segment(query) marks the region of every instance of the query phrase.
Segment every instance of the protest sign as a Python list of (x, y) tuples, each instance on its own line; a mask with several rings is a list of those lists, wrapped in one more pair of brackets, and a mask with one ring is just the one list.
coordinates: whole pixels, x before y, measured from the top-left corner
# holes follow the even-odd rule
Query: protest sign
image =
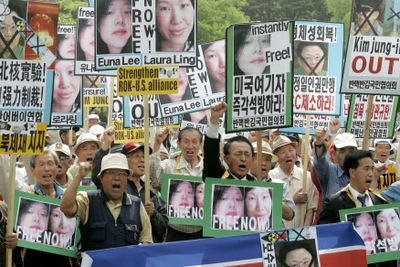
[(341, 83), (342, 72), (340, 67), (342, 63), (344, 38), (343, 24), (318, 22), (314, 21), (296, 21), (294, 31), (294, 66), (293, 89), (293, 113), (320, 115), (339, 115), (340, 111), (340, 100), (339, 87)]
[(204, 209), (204, 184), (201, 177), (168, 174), (164, 174), (161, 179), (162, 183), (162, 197), (166, 203), (167, 207), (167, 212), (170, 224), (200, 225), (203, 225)]
[(183, 119), (194, 123), (207, 124), (203, 121), (199, 122), (206, 117), (194, 115), (193, 112), (209, 109), (212, 103), (225, 100), (225, 40), (220, 40), (208, 43), (198, 46), (198, 52), (197, 65), (193, 67), (183, 68), (179, 68), (179, 92), (174, 95), (159, 95), (162, 117), (185, 114)]
[[(143, 96), (125, 96), (123, 100), (124, 127), (139, 128), (143, 127), (144, 123), (144, 105)], [(149, 112), (150, 126), (162, 126), (179, 124), (180, 120), (178, 116), (167, 117), (163, 118), (161, 115), (159, 101), (157, 95), (148, 95), (149, 101)]]
[[(309, 237), (304, 234), (310, 231), (305, 228), (285, 231), (229, 237), (192, 240), (182, 242), (171, 242), (141, 246), (122, 247), (113, 249), (86, 251), (83, 256), (82, 267), (104, 267), (114, 265), (121, 267), (130, 267), (134, 261), (136, 266), (165, 266), (165, 263), (173, 263), (173, 267), (196, 266), (206, 266), (210, 267), (221, 266), (249, 267), (282, 266), (269, 264), (267, 258), (268, 249), (273, 248), (273, 243), (285, 243), (289, 236), (297, 236), (300, 240)], [(350, 222), (336, 224), (313, 226), (316, 231), (319, 265), (326, 267), (366, 267), (366, 252), (362, 240), (354, 230)], [(142, 255), (149, 255), (147, 258)]]
[(384, 164), (386, 164), (387, 170), (384, 174), (380, 175), (378, 179), (378, 185), (377, 189), (380, 191), (382, 191), (386, 190), (388, 186), (399, 180), (398, 179), (397, 170), (395, 162), (388, 162)]
[(368, 96), (366, 95), (357, 94), (351, 96), (349, 114), (347, 118), (346, 131), (352, 133), (357, 137), (363, 138), (367, 136), (364, 131), (365, 124), (368, 120), (371, 126), (370, 128), (368, 137), (375, 138), (389, 138), (393, 136), (396, 116), (396, 108), (398, 104), (398, 96), (382, 95), (377, 95), (373, 96), (373, 104), (369, 114), (371, 117), (369, 121), (367, 118), (368, 112), (367, 108)]
[(15, 227), (18, 240), (17, 245), (23, 247), (47, 252), (72, 257), (77, 257), (77, 244), (79, 240), (78, 228), (79, 222), (75, 217), (71, 218), (67, 218), (62, 212), (59, 207), (60, 199), (47, 197), (18, 191), (16, 191), (16, 198), (14, 211)]
[(106, 77), (102, 76), (84, 76), (82, 81), (83, 85), (83, 101), (85, 107), (109, 107), (109, 87), (106, 87), (105, 84), (107, 81)]
[[(283, 184), (225, 179), (218, 179), (206, 178), (204, 201), (204, 223), (203, 232), (205, 236), (217, 236), (240, 235), (251, 232), (264, 232), (273, 229), (280, 229), (282, 226), (282, 198)], [(255, 203), (261, 200), (263, 204), (260, 212), (255, 212)]]
[(73, 60), (75, 57), (76, 30), (76, 26), (74, 25), (58, 25), (57, 28), (57, 58), (62, 59), (69, 59)]
[[(256, 129), (262, 129), (292, 126), (293, 96), (292, 92), (293, 38), (293, 22), (282, 21), (278, 22), (232, 25), (227, 30), (226, 40), (227, 48), (227, 92), (226, 96), (228, 107), (226, 115), (226, 133)], [(260, 44), (256, 54), (252, 48), (252, 43)]]
[(147, 95), (154, 94), (152, 95), (165, 94), (174, 94), (178, 92), (178, 66), (151, 66), (147, 67), (118, 67), (117, 72), (117, 96), (124, 96)]
[[(185, 26), (180, 28), (171, 35), (168, 29), (169, 22), (167, 9), (172, 12), (178, 12), (175, 6), (168, 3), (161, 3), (155, 0), (144, 0), (124, 1), (121, 14), (118, 12), (118, 19), (122, 22), (117, 28), (113, 24), (113, 20), (108, 20), (105, 15), (111, 2), (100, 0), (95, 2), (96, 24), (96, 70), (116, 69), (119, 66), (173, 65), (188, 66), (192, 66), (196, 65), (196, 4), (196, 0), (191, 1), (183, 7), (183, 12), (185, 20)], [(112, 35), (112, 31), (107, 31), (114, 28), (120, 35)]]
[(375, 263), (398, 259), (400, 255), (400, 225), (399, 210), (400, 206), (397, 204), (386, 204), (382, 205), (377, 205), (369, 207), (339, 210), (341, 221), (348, 221), (353, 223), (355, 229), (363, 240), (366, 246), (368, 263)]
[(400, 85), (399, 81), (400, 71), (398, 56), (400, 52), (400, 39), (397, 35), (397, 15), (400, 10), (397, 1), (385, 0), (380, 1), (353, 1), (353, 7), (351, 29), (349, 39), (341, 93), (364, 94), (395, 95), (400, 95)]
[(55, 61), (54, 74), (54, 80), (52, 84), (52, 98), (51, 119), (50, 126), (66, 126), (70, 127), (76, 125), (81, 127), (83, 123), (82, 86), (82, 77), (74, 74), (74, 60), (67, 60), (59, 59)]
[(57, 25), (59, 9), (59, 3), (47, 3), (31, 1), (28, 1), (26, 8), (26, 13), (21, 17), (14, 14), (12, 18), (20, 35), (26, 42), (24, 59), (36, 60), (38, 59), (46, 63), (49, 69), (53, 69), (54, 65), (51, 63), (54, 63), (56, 52), (57, 36)]
[(114, 71), (97, 71), (95, 67), (95, 22), (94, 9), (92, 4), (91, 7), (78, 7), (77, 14), (77, 23), (76, 32), (74, 36), (77, 40), (74, 44), (75, 73), (77, 75), (109, 75), (115, 76), (116, 72)]

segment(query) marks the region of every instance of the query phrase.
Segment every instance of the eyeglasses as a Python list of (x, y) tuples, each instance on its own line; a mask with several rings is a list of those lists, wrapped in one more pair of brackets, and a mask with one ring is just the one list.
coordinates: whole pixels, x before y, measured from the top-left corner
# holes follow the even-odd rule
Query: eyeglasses
[(57, 154), (60, 161), (62, 161), (70, 159), (70, 157), (66, 155), (62, 154)]
[(107, 170), (105, 170), (104, 173), (104, 175), (113, 176), (113, 177), (128, 178), (129, 174), (126, 172), (120, 171), (122, 172)]

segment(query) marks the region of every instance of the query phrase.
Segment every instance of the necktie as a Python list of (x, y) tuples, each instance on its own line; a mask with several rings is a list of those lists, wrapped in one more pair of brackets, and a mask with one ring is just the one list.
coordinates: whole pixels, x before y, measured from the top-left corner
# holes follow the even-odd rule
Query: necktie
[(366, 207), (366, 195), (359, 195), (357, 198), (361, 204), (361, 207)]

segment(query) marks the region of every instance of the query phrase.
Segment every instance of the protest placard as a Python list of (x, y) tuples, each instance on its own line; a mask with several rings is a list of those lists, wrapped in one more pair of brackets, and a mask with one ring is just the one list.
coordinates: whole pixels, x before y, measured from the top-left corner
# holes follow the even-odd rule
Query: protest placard
[(106, 87), (105, 84), (107, 81), (106, 77), (102, 76), (88, 76), (84, 75), (82, 80), (83, 88), (83, 101), (85, 107), (109, 107), (109, 87)]
[(400, 95), (400, 85), (398, 79), (400, 75), (400, 70), (398, 56), (400, 52), (400, 39), (397, 35), (397, 16), (399, 9), (397, 1), (385, 0), (380, 1), (353, 1), (353, 7), (351, 29), (349, 38), (341, 92), (346, 93), (397, 95)]
[[(113, 20), (109, 20), (105, 15), (111, 2), (103, 0), (95, 1), (96, 25), (96, 70), (115, 69), (119, 66), (171, 65), (190, 66), (196, 65), (196, 9), (197, 0), (191, 0), (188, 5), (184, 5), (184, 13), (185, 24), (178, 29), (174, 30), (172, 35), (168, 29), (169, 25), (167, 9), (176, 12), (178, 7), (168, 2), (161, 3), (155, 0), (144, 0), (124, 1), (121, 12), (118, 18), (121, 22), (117, 27), (113, 24)], [(113, 34), (116, 30), (119, 34), (117, 35)]]
[(75, 217), (71, 218), (67, 218), (62, 212), (59, 207), (60, 199), (47, 197), (18, 191), (16, 191), (16, 198), (14, 211), (15, 227), (18, 240), (17, 245), (23, 247), (71, 257), (77, 257), (77, 246), (79, 239), (78, 228), (79, 222)]
[[(228, 106), (226, 117), (226, 133), (255, 129), (261, 129), (292, 126), (293, 96), (292, 92), (293, 38), (293, 22), (285, 21), (276, 22), (234, 25), (228, 28), (226, 37), (227, 51), (227, 85), (226, 98)], [(251, 43), (259, 44), (259, 49), (254, 53)]]
[(118, 67), (117, 72), (117, 96), (123, 96), (147, 95), (172, 94), (176, 94), (178, 91), (178, 66), (150, 66), (146, 67)]
[[(375, 138), (388, 138), (393, 137), (396, 117), (396, 108), (398, 104), (398, 96), (384, 95), (375, 95), (373, 98), (373, 105), (370, 114), (372, 114), (370, 121), (369, 119), (370, 126), (368, 137)], [(347, 118), (346, 131), (352, 133), (357, 137), (363, 138), (367, 136), (364, 131), (365, 124), (367, 121), (368, 110), (367, 109), (368, 96), (366, 95), (356, 94), (351, 96), (349, 114)]]
[(75, 59), (75, 75), (116, 75), (116, 71), (97, 71), (95, 67), (95, 19), (94, 8), (92, 4), (91, 7), (78, 7), (77, 12), (77, 21), (76, 32), (74, 36), (74, 40), (78, 40), (74, 44), (74, 55), (73, 59)]
[(167, 213), (170, 224), (203, 225), (204, 211), (204, 183), (201, 177), (167, 174), (163, 174), (161, 179), (162, 183), (162, 197), (166, 203), (167, 207)]
[(159, 95), (162, 117), (184, 114), (184, 120), (190, 121), (194, 123), (200, 123), (204, 116), (197, 116), (193, 114), (194, 112), (209, 109), (212, 103), (225, 100), (225, 89), (226, 85), (225, 70), (225, 40), (219, 40), (198, 46), (198, 52), (197, 65), (193, 67), (183, 68), (179, 68), (179, 92), (174, 95)]
[(345, 221), (352, 222), (355, 229), (363, 240), (366, 247), (368, 263), (374, 263), (387, 261), (399, 258), (400, 252), (400, 223), (399, 212), (400, 206), (397, 204), (386, 204), (382, 205), (377, 205), (369, 207), (339, 210), (341, 221)]
[(338, 66), (342, 65), (344, 38), (343, 24), (312, 21), (295, 21), (294, 36), (294, 66), (293, 89), (293, 95), (294, 113), (320, 115), (340, 115), (340, 100), (339, 87), (341, 83), (342, 69)]
[[(228, 179), (220, 179), (206, 178), (204, 201), (204, 221), (203, 234), (206, 236), (217, 236), (240, 235), (251, 232), (264, 232), (273, 229), (280, 229), (282, 225), (282, 196), (283, 184), (279, 183), (274, 183), (234, 180)], [(255, 204), (258, 200), (263, 203), (260, 211), (256, 211)]]

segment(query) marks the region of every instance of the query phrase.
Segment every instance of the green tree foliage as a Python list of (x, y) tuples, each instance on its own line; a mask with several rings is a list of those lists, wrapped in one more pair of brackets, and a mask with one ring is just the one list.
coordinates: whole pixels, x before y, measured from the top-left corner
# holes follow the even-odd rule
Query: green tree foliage
[(270, 21), (275, 21), (288, 19), (289, 20), (309, 20), (330, 21), (330, 15), (328, 12), (325, 1), (317, 0), (248, 0), (248, 6), (244, 10), (245, 14), (250, 17), (251, 21), (259, 21), (263, 22)]
[(244, 14), (242, 10), (247, 6), (247, 0), (199, 0), (197, 13), (198, 19), (198, 33), (197, 35), (199, 44), (225, 38), (225, 31), (227, 27), (233, 24), (238, 23), (244, 23), (249, 22), (249, 18)]
[(344, 23), (345, 37), (345, 42), (347, 42), (347, 37), (349, 32), (350, 26), (350, 19), (351, 15), (352, 1), (348, 0), (325, 0), (326, 2), (327, 7), (328, 11), (331, 15), (331, 21), (334, 22)]
[(83, 0), (61, 0), (59, 1), (60, 5), (60, 9), (58, 23), (61, 24), (72, 24), (72, 25), (77, 23), (77, 10), (79, 6), (88, 6), (88, 5), (87, 1)]

